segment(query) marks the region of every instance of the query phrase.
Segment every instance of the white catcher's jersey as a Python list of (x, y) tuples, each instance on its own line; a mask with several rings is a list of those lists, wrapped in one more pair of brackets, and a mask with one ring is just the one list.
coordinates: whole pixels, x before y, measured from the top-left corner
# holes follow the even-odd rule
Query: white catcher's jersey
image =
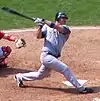
[(64, 29), (64, 31), (65, 33), (61, 33), (55, 29), (54, 28), (50, 28), (49, 26), (45, 24), (42, 29), (42, 33), (44, 37), (44, 45), (42, 49), (43, 52), (47, 52), (52, 53), (50, 54), (57, 56), (58, 57), (61, 55), (61, 51), (63, 46), (67, 40), (69, 36), (69, 34), (67, 34), (66, 35), (66, 30), (69, 29), (66, 25), (62, 25)]

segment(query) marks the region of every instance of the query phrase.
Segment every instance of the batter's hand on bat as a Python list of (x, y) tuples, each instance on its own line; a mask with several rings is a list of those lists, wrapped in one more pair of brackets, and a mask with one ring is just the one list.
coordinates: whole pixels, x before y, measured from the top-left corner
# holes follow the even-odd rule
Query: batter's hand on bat
[(34, 22), (37, 23), (45, 24), (44, 23), (44, 19), (42, 18), (36, 18)]
[(16, 39), (15, 43), (16, 47), (17, 49), (18, 47), (18, 49), (26, 46), (26, 41), (25, 40), (21, 38), (22, 39)]

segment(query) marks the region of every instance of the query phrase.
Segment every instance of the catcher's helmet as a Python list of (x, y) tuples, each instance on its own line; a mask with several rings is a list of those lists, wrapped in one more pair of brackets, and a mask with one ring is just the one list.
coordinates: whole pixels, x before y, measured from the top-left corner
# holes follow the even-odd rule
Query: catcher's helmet
[(1, 49), (2, 47), (3, 55), (6, 57), (11, 53), (12, 49), (8, 46), (2, 46)]
[(61, 18), (65, 18), (68, 19), (67, 15), (63, 12), (57, 12), (55, 17), (55, 21), (57, 21)]

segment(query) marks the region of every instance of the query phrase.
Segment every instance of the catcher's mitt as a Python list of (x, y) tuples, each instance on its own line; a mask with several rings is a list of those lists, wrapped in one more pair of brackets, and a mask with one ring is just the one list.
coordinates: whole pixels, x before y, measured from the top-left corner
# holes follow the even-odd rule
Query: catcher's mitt
[(26, 41), (25, 40), (21, 38), (22, 39), (18, 39), (15, 41), (16, 47), (16, 48), (20, 49), (19, 48), (27, 46), (26, 45)]

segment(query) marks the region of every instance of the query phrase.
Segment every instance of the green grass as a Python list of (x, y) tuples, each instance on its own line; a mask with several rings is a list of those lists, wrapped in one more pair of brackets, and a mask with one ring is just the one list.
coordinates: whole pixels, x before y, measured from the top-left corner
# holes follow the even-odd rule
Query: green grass
[[(68, 25), (100, 25), (100, 15), (99, 11), (100, 7), (100, 0), (9, 0), (1, 0), (0, 2), (0, 6), (6, 6), (8, 7), (16, 10), (19, 11), (19, 12), (32, 17), (41, 17), (50, 20), (54, 20), (55, 16), (55, 13), (58, 11), (63, 11), (67, 13), (69, 17)], [(35, 26), (34, 25), (34, 22), (31, 21), (11, 14), (8, 14), (8, 13), (1, 10), (0, 11), (0, 29), (18, 28), (31, 27)]]

